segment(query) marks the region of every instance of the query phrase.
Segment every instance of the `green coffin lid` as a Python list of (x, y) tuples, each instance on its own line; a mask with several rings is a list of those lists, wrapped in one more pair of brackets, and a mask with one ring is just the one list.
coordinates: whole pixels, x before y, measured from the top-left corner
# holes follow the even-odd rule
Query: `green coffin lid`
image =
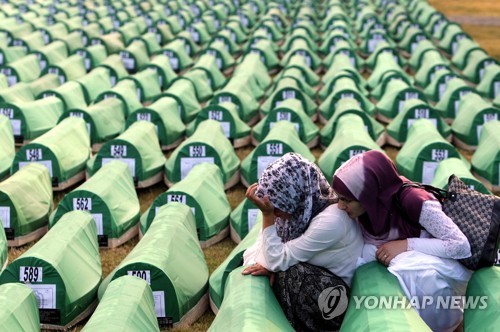
[(446, 89), (447, 82), (453, 78), (459, 77), (458, 75), (448, 68), (438, 69), (440, 70), (435, 71), (429, 85), (425, 88), (424, 93), (428, 99), (432, 101), (437, 102), (442, 98)]
[(185, 45), (186, 51), (190, 57), (194, 57), (198, 54), (200, 50), (200, 46), (197, 45), (192, 38), (190, 33), (187, 31), (182, 31), (176, 35), (176, 40), (179, 40), (184, 41)]
[(331, 182), (334, 173), (342, 164), (355, 155), (370, 150), (374, 150), (383, 151), (371, 137), (367, 132), (362, 118), (356, 114), (346, 114), (338, 119), (335, 135), (333, 139), (319, 159), (318, 165), (324, 174), (327, 180)]
[(239, 147), (238, 141), (250, 136), (251, 128), (244, 122), (240, 119), (237, 110), (236, 105), (230, 102), (225, 102), (220, 104), (215, 104), (209, 105), (202, 109), (193, 122), (187, 127), (187, 135), (190, 136), (194, 133), (199, 124), (207, 119), (211, 119), (220, 122), (224, 131), (225, 136), (232, 142), (234, 146), (238, 145)]
[(0, 117), (0, 179), (3, 179), (9, 173), (11, 165), (15, 155), (14, 134), (13, 136), (12, 126), (10, 122), (7, 114), (2, 114)]
[(284, 68), (279, 75), (281, 77), (285, 70), (288, 69), (295, 68), (300, 70), (302, 74), (304, 81), (311, 86), (317, 86), (320, 81), (319, 77), (312, 69), (307, 66), (306, 60), (303, 56), (295, 55), (289, 58), (288, 64)]
[(44, 70), (48, 66), (57, 64), (62, 61), (68, 57), (68, 49), (66, 45), (63, 41), (58, 40), (51, 43), (43, 47), (38, 49), (32, 53), (36, 55), (40, 62), (41, 69)]
[(191, 25), (188, 29), (194, 42), (198, 44), (199, 45), (203, 45), (207, 43), (210, 39), (211, 35), (208, 30), (204, 22), (199, 22)]
[(246, 198), (230, 213), (231, 240), (238, 244), (249, 234), (255, 224), (260, 224), (262, 221), (262, 214), (258, 208), (249, 200)]
[(435, 176), (430, 185), (447, 190), (448, 186), (448, 181), (451, 175), (453, 174), (457, 176), (470, 188), (485, 194), (491, 194), (491, 192), (477, 179), (473, 176), (469, 168), (470, 166), (458, 158), (450, 158), (444, 160), (440, 162), (436, 170)]
[(402, 57), (399, 53), (396, 47), (393, 46), (386, 42), (380, 42), (365, 62), (366, 67), (373, 71), (379, 63), (384, 63), (388, 62), (391, 56), (397, 64), (402, 68), (405, 66), (405, 62)]
[(84, 58), (86, 70), (89, 71), (95, 68), (99, 65), (106, 59), (108, 55), (106, 49), (104, 45), (96, 44), (83, 49), (79, 49), (74, 52)]
[(457, 50), (458, 44), (459, 39), (466, 38), (472, 39), (458, 24), (449, 24), (446, 29), (443, 36), (438, 45), (443, 51), (450, 55), (454, 54)]
[(104, 67), (97, 67), (88, 73), (84, 76), (75, 80), (76, 82), (80, 84), (84, 92), (85, 99), (87, 103), (91, 103), (95, 101), (99, 95), (107, 90), (112, 89), (112, 80), (110, 75), (110, 71)]
[(308, 114), (306, 114), (303, 108), (302, 103), (299, 99), (286, 99), (280, 103), (277, 107), (273, 108), (253, 129), (253, 136), (255, 140), (259, 142), (263, 140), (278, 121), (284, 120), (292, 123), (294, 127), (298, 132), (301, 141), (311, 147), (316, 145), (319, 130)]
[(255, 42), (250, 41), (247, 53), (257, 53), (260, 57), (261, 60), (269, 71), (279, 66), (279, 59), (276, 53), (276, 50), (273, 49), (273, 41), (266, 39), (256, 39)]
[(75, 52), (78, 49), (85, 47), (82, 36), (79, 32), (75, 31), (73, 31), (66, 35), (60, 37), (55, 40), (61, 40), (65, 42), (71, 54)]
[(97, 44), (101, 44), (105, 46), (108, 54), (117, 54), (121, 51), (125, 49), (125, 43), (123, 42), (121, 34), (117, 32), (111, 32), (111, 33), (100, 35), (97, 37), (92, 38), (91, 43), (93, 45)]
[(347, 41), (341, 40), (334, 44), (329, 46), (331, 51), (326, 55), (323, 61), (325, 68), (331, 69), (336, 56), (340, 54), (346, 55), (349, 59), (349, 61), (353, 67), (354, 67), (358, 70), (362, 70), (365, 64), (365, 60), (362, 59), (358, 54), (355, 47), (352, 47)]
[(229, 275), (225, 284), (224, 301), (221, 306), (219, 312), (208, 331), (254, 331), (258, 330), (263, 331), (294, 331), (283, 312), (277, 300), (266, 276), (258, 276), (242, 275), (242, 271), (244, 267), (233, 269), (233, 272)]
[(411, 54), (410, 59), (409, 57), (408, 63), (411, 69), (415, 72), (421, 67), (423, 59), (426, 53), (429, 52), (439, 51), (439, 49), (434, 45), (432, 41), (428, 40), (424, 40), (419, 43), (418, 44), (415, 49)]
[(67, 111), (61, 116), (60, 121), (68, 117), (76, 117), (84, 119), (90, 136), (91, 145), (102, 143), (111, 139), (123, 132), (125, 125), (125, 120), (123, 116), (123, 104), (119, 99), (109, 98), (101, 101), (95, 104), (80, 108), (74, 108)]
[(351, 113), (356, 114), (362, 118), (366, 129), (370, 137), (376, 142), (380, 142), (381, 136), (384, 132), (384, 127), (374, 119), (367, 112), (362, 109), (357, 100), (350, 98), (339, 99), (335, 111), (320, 131), (320, 143), (323, 147), (327, 147), (330, 144), (336, 133), (337, 124), (340, 118), (346, 114), (350, 114)]
[(358, 268), (355, 273), (352, 284), (351, 291), (351, 296), (363, 297), (369, 294), (374, 297), (377, 302), (384, 297), (389, 296), (401, 301), (403, 304), (394, 309), (388, 310), (383, 307), (369, 310), (367, 305), (363, 305), (359, 308), (356, 308), (355, 301), (350, 301), (342, 324), (341, 331), (374, 331), (383, 326), (387, 326), (388, 329), (396, 331), (418, 332), (422, 331), (431, 332), (430, 328), (426, 325), (418, 313), (411, 305), (406, 298), (397, 278), (393, 275), (383, 266), (377, 262), (370, 262)]
[(490, 121), (498, 121), (500, 118), (500, 108), (493, 107), (491, 103), (484, 100), (482, 97), (475, 93), (471, 93), (461, 98), (458, 113), (451, 127), (454, 137), (454, 139), (460, 141), (462, 147), (474, 151), (478, 144), (482, 128), (484, 124)]
[(205, 71), (210, 81), (210, 87), (214, 90), (222, 88), (226, 84), (226, 79), (220, 69), (217, 63), (217, 59), (215, 55), (210, 54), (206, 53), (201, 55), (198, 59), (194, 65), (192, 70), (201, 70)]
[(462, 73), (465, 78), (470, 82), (477, 84), (481, 81), (484, 76), (485, 72), (490, 66), (495, 65), (499, 65), (499, 62), (495, 59), (491, 57), (485, 52), (479, 52), (479, 51), (471, 54), (468, 62)]
[(413, 78), (405, 73), (399, 70), (392, 70), (385, 72), (382, 76), (378, 85), (375, 89), (370, 92), (371, 97), (379, 101), (386, 92), (388, 88), (389, 83), (394, 80), (398, 80), (402, 81), (411, 86), (415, 85), (414, 84)]
[(347, 55), (341, 54), (335, 55), (334, 61), (331, 66), (322, 78), (323, 86), (319, 92), (319, 97), (323, 100), (327, 97), (331, 89), (332, 81), (340, 75), (345, 75), (346, 73), (355, 80), (357, 86), (366, 94), (366, 90), (365, 88), (366, 84), (365, 80), (354, 66)]
[(110, 283), (101, 299), (99, 304), (95, 311), (82, 330), (86, 332), (100, 331), (104, 330), (109, 331), (121, 331), (126, 330), (132, 332), (148, 331), (155, 332), (160, 331), (156, 317), (153, 294), (150, 287), (146, 281), (134, 276), (123, 276)]
[(196, 88), (194, 84), (191, 80), (180, 77), (174, 80), (172, 84), (159, 98), (166, 96), (176, 99), (179, 108), (179, 112), (184, 123), (188, 123), (194, 119), (201, 109), (196, 93)]
[(132, 113), (127, 119), (127, 127), (138, 121), (146, 121), (151, 122), (155, 125), (158, 137), (162, 150), (171, 149), (177, 146), (184, 137), (186, 129), (179, 112), (179, 105), (176, 99), (166, 96), (159, 98), (154, 102), (146, 107), (141, 108)]
[[(464, 331), (471, 332), (469, 331), (480, 330), (486, 331), (500, 323), (500, 318), (497, 309), (500, 305), (498, 288), (492, 287), (492, 283), (500, 278), (500, 267), (496, 266), (481, 269), (474, 272), (468, 284), (466, 294), (466, 298), (470, 297), (475, 298), (479, 297), (480, 301), (478, 306), (474, 308), (472, 307), (464, 309)], [(481, 300), (486, 301), (487, 306)]]
[(182, 39), (176, 39), (169, 43), (162, 48), (158, 53), (166, 56), (169, 58), (170, 64), (173, 70), (177, 72), (181, 71), (192, 65), (193, 61), (189, 55), (186, 49), (186, 42)]
[(437, 70), (450, 69), (449, 61), (444, 58), (438, 51), (427, 51), (423, 57), (422, 62), (420, 66), (415, 75), (415, 81), (416, 85), (424, 89), (431, 81)]
[(187, 79), (191, 81), (194, 85), (197, 98), (200, 102), (204, 102), (210, 99), (213, 95), (213, 91), (211, 85), (211, 81), (209, 76), (207, 72), (202, 70), (194, 70), (192, 69), (186, 73), (181, 77), (180, 77), (175, 80), (183, 79)]
[(2, 305), (3, 309), (0, 315), (0, 323), (3, 328), (9, 331), (40, 331), (40, 322), (38, 310), (38, 303), (34, 293), (30, 288), (18, 283), (8, 283), (0, 286), (0, 302)]
[(113, 54), (115, 55), (110, 55), (98, 66), (101, 67), (107, 68), (110, 72), (111, 79), (112, 81), (112, 85), (115, 85), (118, 81), (120, 79), (125, 77), (129, 75), (119, 55), (117, 54)]
[(246, 85), (241, 81), (235, 80), (233, 75), (233, 79), (230, 80), (227, 85), (220, 90), (214, 93), (214, 97), (211, 99), (210, 104), (218, 104), (226, 102), (231, 102), (237, 106), (239, 117), (246, 123), (253, 122), (256, 117), (258, 117), (258, 112), (259, 104), (250, 90), (250, 87)]
[(452, 121), (457, 115), (459, 110), (460, 102), (461, 98), (466, 95), (473, 92), (475, 90), (465, 83), (465, 81), (460, 78), (453, 78), (446, 83), (446, 88), (442, 97), (434, 107), (441, 112), (441, 116), (447, 120)]
[(26, 54), (27, 56), (27, 51), (24, 47), (20, 46), (6, 46), (0, 48), (0, 65), (6, 65), (17, 60), (18, 59), (23, 58)]
[(476, 89), (483, 97), (493, 99), (497, 96), (500, 96), (500, 65), (490, 65), (485, 69), (483, 78), (482, 79), (477, 86)]
[(430, 120), (435, 126), (444, 139), (448, 139), (451, 133), (451, 129), (441, 117), (439, 112), (423, 101), (418, 99), (410, 99), (405, 102), (401, 111), (392, 121), (387, 127), (387, 135), (394, 140), (397, 146), (402, 145), (405, 143), (409, 129), (416, 119), (424, 118)]
[(47, 226), (49, 216), (53, 209), (53, 197), (51, 181), (49, 173), (46, 167), (33, 163), (23, 167), (8, 178), (0, 183), (0, 205), (4, 213), (2, 217), (3, 227), (8, 240), (14, 240), (29, 234), (41, 228)]
[(234, 58), (231, 54), (229, 49), (226, 45), (223, 40), (214, 39), (208, 46), (207, 48), (202, 51), (202, 54), (209, 54), (216, 57), (216, 62), (219, 69), (224, 71), (234, 66), (235, 62)]
[(61, 78), (54, 74), (46, 74), (37, 79), (36, 80), (29, 83), (30, 88), (35, 96), (38, 96), (40, 93), (46, 89), (54, 89), (58, 87), (62, 84), (60, 79)]
[(120, 26), (116, 29), (114, 31), (119, 33), (121, 37), (121, 39), (124, 43), (126, 45), (130, 43), (134, 38), (140, 36), (141, 32), (138, 25), (135, 22), (129, 21), (128, 22)]
[(382, 54), (383, 61), (378, 61), (369, 78), (367, 81), (367, 86), (372, 90), (376, 88), (380, 84), (385, 73), (395, 71), (401, 73), (401, 76), (405, 76), (409, 79), (409, 75), (404, 72), (403, 70), (394, 59), (393, 55), (389, 54)]
[(255, 224), (247, 232), (248, 234), (243, 239), (231, 252), (227, 257), (212, 273), (209, 279), (209, 295), (210, 297), (212, 310), (217, 314), (217, 312), (220, 308), (224, 298), (224, 291), (227, 278), (232, 271), (243, 264), (243, 255), (245, 251), (255, 243), (262, 227), (262, 218), (260, 213), (260, 216), (256, 218)]
[(407, 30), (406, 28), (405, 34), (402, 39), (398, 44), (398, 46), (409, 54), (411, 54), (422, 40), (426, 40), (428, 38), (426, 33), (420, 28), (418, 28), (410, 26)]
[(331, 90), (325, 100), (319, 105), (319, 111), (322, 118), (326, 120), (330, 118), (334, 112), (340, 100), (347, 98), (351, 98), (357, 100), (361, 108), (366, 111), (369, 115), (373, 115), (375, 111), (375, 107), (369, 99), (365, 97), (364, 93), (358, 87), (355, 81), (349, 76), (338, 77), (338, 79), (331, 86), (330, 90)]
[[(260, 58), (257, 54), (247, 54), (242, 57), (241, 63), (239, 62), (233, 73), (230, 81), (234, 81), (232, 83), (233, 84), (237, 83), (235, 81), (240, 80), (242, 76), (247, 77), (251, 77), (253, 82), (251, 86), (249, 86), (253, 96), (258, 99), (263, 97), (267, 89), (271, 86), (272, 80), (271, 76), (270, 76)], [(252, 68), (253, 70), (248, 69)]]
[(386, 42), (394, 46), (396, 46), (387, 34), (385, 30), (381, 29), (373, 29), (366, 32), (366, 37), (362, 38), (362, 41), (359, 47), (360, 52), (365, 55), (370, 55), (374, 51), (375, 51), (379, 43)]
[[(284, 69), (275, 77), (275, 81), (278, 82), (283, 78), (291, 79), (296, 81), (301, 91), (311, 99), (315, 99), (317, 91), (310, 86), (305, 78), (302, 70), (294, 66), (288, 67)], [(267, 90), (269, 92), (275, 92)]]
[(287, 38), (285, 42), (281, 47), (281, 51), (286, 54), (293, 46), (295, 42), (295, 41), (300, 40), (306, 43), (309, 49), (314, 52), (318, 52), (318, 47), (316, 43), (315, 42), (307, 32), (301, 29), (297, 29), (299, 30), (294, 30)]
[(299, 55), (303, 56), (306, 62), (307, 67), (308, 67), (315, 71), (319, 69), (321, 65), (321, 58), (312, 50), (309, 47), (305, 41), (301, 39), (296, 39), (292, 44), (289, 50), (283, 57), (281, 63), (283, 67), (287, 66), (291, 57), (295, 55)]
[(491, 185), (498, 187), (500, 184), (500, 170), (499, 166), (500, 162), (500, 138), (498, 134), (500, 127), (500, 121), (491, 121), (484, 125), (477, 149), (473, 155), (471, 161), (474, 172), (480, 176)]
[(386, 119), (390, 121), (396, 117), (402, 110), (407, 100), (411, 99), (415, 99), (426, 100), (425, 95), (419, 90), (409, 85), (405, 82), (400, 80), (391, 80), (387, 85), (385, 92), (377, 104), (377, 112), (381, 115)]
[(455, 67), (461, 71), (466, 67), (471, 55), (477, 51), (485, 53), (484, 51), (477, 42), (471, 39), (466, 38), (458, 41), (457, 48), (455, 54), (453, 54), (451, 61)]
[(310, 151), (310, 149), (300, 138), (294, 124), (288, 121), (278, 121), (269, 131), (254, 150), (242, 161), (242, 165), (241, 178), (244, 185), (248, 186), (257, 181), (262, 172), (268, 164), (289, 152), (295, 152), (300, 154), (310, 161), (315, 161), (315, 158)]
[(173, 183), (178, 182), (187, 176), (192, 167), (199, 163), (206, 162), (216, 164), (222, 171), (224, 184), (229, 186), (229, 183), (238, 171), (240, 162), (230, 141), (226, 138), (220, 122), (213, 120), (205, 120), (199, 124), (193, 135), (188, 138), (177, 147), (172, 154), (165, 165), (166, 175), (167, 179)]
[(295, 78), (287, 77), (282, 77), (276, 84), (274, 89), (272, 93), (261, 106), (261, 110), (264, 115), (266, 115), (273, 109), (277, 107), (282, 104), (286, 100), (291, 99), (295, 99), (301, 101), (302, 110), (310, 117), (314, 117), (317, 112), (317, 107), (314, 101), (307, 94), (302, 92), (301, 86)]
[(26, 35), (21, 36), (15, 39), (14, 39), (12, 43), (17, 46), (22, 46), (26, 48), (28, 52), (31, 52), (36, 50), (44, 46), (45, 42), (43, 34), (39, 31), (34, 31)]
[(149, 63), (149, 56), (147, 47), (145, 42), (141, 39), (135, 39), (124, 49), (119, 52), (121, 58), (124, 63), (125, 68), (130, 72), (136, 72), (138, 68), (142, 68), (144, 66)]
[(140, 215), (140, 206), (138, 198), (131, 175), (126, 164), (118, 161), (112, 161), (104, 166), (89, 179), (77, 188), (64, 196), (50, 221), (49, 226), (52, 229), (61, 219), (67, 213), (74, 210), (84, 210), (91, 214), (97, 225), (97, 233), (96, 238), (104, 236), (108, 239), (117, 239), (130, 229), (136, 226)]
[(138, 109), (142, 107), (140, 99), (142, 92), (134, 80), (126, 79), (128, 80), (120, 80), (117, 85), (110, 89), (105, 91), (98, 95), (94, 102), (97, 103), (105, 99), (112, 98), (116, 98), (121, 100), (125, 106), (123, 110), (125, 118), (132, 113)]
[(34, 54), (30, 54), (1, 67), (0, 69), (3, 74), (8, 77), (9, 85), (13, 85), (19, 82), (26, 82), (28, 83), (33, 81), (40, 77), (42, 72), (37, 56)]
[[(81, 314), (95, 301), (98, 287), (102, 277), (101, 264), (97, 242), (96, 225), (90, 214), (82, 211), (74, 211), (65, 215), (56, 226), (26, 252), (10, 264), (0, 277), (0, 283), (16, 283), (24, 279), (26, 275), (20, 273), (23, 268), (30, 267), (37, 268), (38, 276), (28, 274), (25, 285), (38, 292), (48, 288), (52, 291), (44, 291), (45, 309), (55, 309), (59, 311), (60, 317), (47, 322), (42, 315), (41, 323), (48, 323), (55, 325), (64, 326)], [(33, 276), (31, 283), (27, 280)]]
[(38, 95), (37, 98), (45, 98), (53, 96), (59, 98), (63, 102), (64, 106), (64, 111), (66, 112), (71, 109), (78, 108), (82, 108), (87, 106), (87, 102), (84, 91), (83, 87), (78, 83), (74, 81), (69, 81), (58, 87), (54, 89), (49, 89), (45, 90)]
[(139, 121), (130, 126), (127, 130), (112, 140), (105, 143), (100, 149), (97, 155), (88, 162), (87, 167), (87, 173), (92, 176), (95, 173), (105, 164), (113, 160), (119, 159), (127, 164), (135, 182), (147, 182), (157, 177), (162, 174), (165, 158), (161, 150), (155, 128), (154, 124), (144, 121)]
[(133, 75), (130, 75), (122, 80), (132, 80), (138, 88), (140, 92), (140, 96), (139, 100), (142, 102), (146, 102), (151, 101), (157, 98), (161, 93), (161, 87), (159, 83), (158, 75), (157, 71), (146, 68)]
[(414, 181), (430, 184), (433, 180), (435, 171), (438, 166), (439, 162), (445, 159), (455, 157), (465, 160), (455, 148), (441, 136), (432, 122), (427, 119), (419, 119), (413, 123), (409, 130), (407, 140), (396, 157), (395, 163), (399, 172), (404, 176)]
[(177, 76), (171, 65), (169, 57), (162, 54), (156, 54), (151, 60), (143, 69), (147, 68), (152, 69), (156, 71), (158, 75), (159, 84), (162, 90), (166, 89)]
[(147, 32), (140, 36), (136, 37), (130, 41), (128, 45), (132, 44), (134, 42), (132, 41), (140, 40), (145, 44), (148, 55), (149, 56), (150, 56), (158, 52), (161, 48), (158, 38), (156, 34), (152, 32)]

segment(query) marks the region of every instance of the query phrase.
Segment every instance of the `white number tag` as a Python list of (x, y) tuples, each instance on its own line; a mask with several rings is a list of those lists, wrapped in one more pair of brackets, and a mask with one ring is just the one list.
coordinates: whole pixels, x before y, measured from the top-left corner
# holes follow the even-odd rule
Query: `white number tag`
[(351, 158), (356, 155), (366, 152), (368, 150), (361, 149), (357, 149), (359, 150), (349, 150), (349, 158)]
[(291, 90), (285, 90), (287, 91), (282, 91), (282, 98), (283, 100), (290, 99), (295, 99), (296, 97), (296, 95), (295, 91)]
[(414, 99), (418, 99), (419, 97), (418, 93), (414, 92), (409, 92), (405, 93), (405, 100)]
[(71, 117), (84, 118), (84, 114), (81, 112), (70, 112), (69, 115)]
[(174, 194), (170, 195), (167, 195), (167, 202), (178, 202), (184, 204), (186, 204), (186, 195), (179, 195)]
[(19, 277), (19, 281), (25, 283), (42, 282), (43, 280), (43, 268), (41, 267), (21, 266), (20, 268)]
[(428, 119), (430, 115), (429, 114), (429, 109), (415, 109), (414, 117), (417, 119), (421, 118), (425, 118)]
[(432, 149), (432, 160), (435, 161), (439, 162), (443, 160), (448, 159), (448, 150), (442, 149)]
[(112, 157), (119, 158), (126, 157), (127, 155), (127, 146), (123, 145), (111, 145), (110, 149), (110, 153)]
[(26, 158), (28, 161), (32, 161), (41, 160), (42, 158), (42, 150), (40, 149), (26, 149)]
[(73, 198), (73, 210), (91, 211), (92, 209), (92, 199), (90, 198), (83, 197), (81, 198)]
[(498, 82), (494, 82), (494, 98), (496, 98), (500, 93), (500, 81), (496, 81)]
[(231, 102), (232, 102), (232, 98), (229, 96), (219, 96), (218, 101), (219, 99), (218, 103)]
[(0, 108), (0, 114), (1, 114), (5, 116), (10, 119), (13, 119), (14, 117), (14, 112), (13, 108)]
[(283, 155), (283, 144), (281, 143), (268, 143), (270, 144), (266, 144), (266, 149), (267, 155)]
[(208, 114), (208, 118), (219, 122), (223, 120), (223, 112), (221, 111), (209, 111)]
[(0, 208), (0, 219), (4, 228), (10, 228), (10, 207), (7, 207), (3, 206), (1, 207)]
[(51, 178), (53, 176), (52, 165), (52, 161), (50, 160), (34, 160), (36, 161), (20, 162), (19, 163), (19, 167), (20, 169), (28, 165), (33, 162), (44, 166), (48, 169)]
[(214, 164), (214, 158), (212, 157), (197, 157), (195, 158), (181, 158), (180, 164), (181, 168), (181, 179), (185, 178), (193, 167), (201, 163), (205, 162), (209, 163)]
[(205, 157), (206, 155), (206, 147), (203, 145), (199, 145), (201, 146), (190, 146), (189, 149), (189, 156), (194, 158), (201, 157)]
[(140, 120), (144, 121), (151, 122), (151, 114), (149, 113), (137, 113), (137, 121), (142, 121)]
[(127, 275), (132, 276), (134, 276), (142, 279), (146, 281), (150, 286), (151, 282), (150, 275), (150, 271), (148, 270), (135, 270), (131, 271), (127, 271)]
[(248, 209), (247, 214), (247, 218), (248, 230), (250, 231), (256, 223), (258, 214), (259, 213), (259, 209)]
[(277, 112), (276, 115), (276, 121), (280, 121), (283, 120), (287, 121), (291, 121), (291, 113), (289, 112)]
[(165, 309), (165, 300), (164, 291), (153, 291), (154, 304), (156, 317), (164, 317), (166, 316)]
[(486, 123), (490, 121), (494, 121), (498, 120), (498, 114), (496, 113), (488, 113), (483, 115), (483, 119), (484, 123)]
[(423, 163), (422, 178), (422, 183), (426, 184), (430, 184), (434, 178), (435, 172), (437, 168), (439, 163), (437, 162), (427, 162), (427, 161)]

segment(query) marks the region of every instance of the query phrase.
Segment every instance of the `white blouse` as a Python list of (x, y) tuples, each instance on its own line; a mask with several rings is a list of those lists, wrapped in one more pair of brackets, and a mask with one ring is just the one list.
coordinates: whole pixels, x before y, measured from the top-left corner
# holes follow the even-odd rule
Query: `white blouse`
[(346, 213), (338, 208), (336, 203), (328, 207), (312, 219), (308, 228), (301, 236), (284, 244), (276, 232), (276, 227), (272, 225), (261, 231), (255, 244), (244, 252), (244, 265), (258, 263), (271, 271), (283, 271), (300, 262), (305, 262), (325, 268), (341, 278), (350, 285), (357, 261), (363, 248), (363, 240), (358, 223), (350, 218)]

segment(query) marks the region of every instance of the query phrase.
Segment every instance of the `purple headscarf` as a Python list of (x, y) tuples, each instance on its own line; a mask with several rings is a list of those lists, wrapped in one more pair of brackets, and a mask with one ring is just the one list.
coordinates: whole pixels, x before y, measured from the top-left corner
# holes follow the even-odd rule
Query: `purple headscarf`
[[(393, 201), (394, 196), (405, 182), (409, 182), (406, 178), (399, 175), (393, 162), (383, 153), (379, 151), (373, 150), (352, 157), (335, 172), (332, 183), (332, 187), (336, 193), (347, 198), (359, 201), (367, 212), (358, 218), (365, 231), (378, 240), (388, 240), (405, 239), (411, 237), (419, 237), (421, 228), (418, 222), (423, 203), (427, 200), (435, 200), (434, 196), (424, 190), (413, 188), (405, 189), (401, 196), (401, 203), (406, 213), (402, 214)], [(398, 238), (389, 238), (396, 230)]]
[(334, 194), (326, 179), (320, 170), (314, 163), (307, 160), (300, 155), (295, 153), (288, 153), (267, 166), (259, 179), (259, 185), (256, 194), (260, 197), (267, 195), (274, 206), (280, 210), (291, 215), (291, 219), (287, 221), (277, 220), (275, 224), (278, 236), (285, 242), (298, 237), (305, 232), (309, 225), (312, 218), (329, 205), (330, 205)]

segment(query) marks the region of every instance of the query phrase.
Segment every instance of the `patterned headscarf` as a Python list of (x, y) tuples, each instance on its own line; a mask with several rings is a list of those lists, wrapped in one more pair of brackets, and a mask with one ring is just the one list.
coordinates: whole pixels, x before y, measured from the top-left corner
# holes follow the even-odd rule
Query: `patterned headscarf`
[(256, 194), (260, 197), (267, 195), (274, 207), (291, 215), (291, 219), (287, 221), (276, 220), (276, 224), (277, 233), (281, 238), (283, 243), (298, 237), (305, 232), (309, 225), (311, 219), (329, 205), (334, 197), (333, 191), (322, 173), (314, 163), (307, 160), (300, 155), (295, 153), (288, 153), (280, 158), (269, 164), (260, 177)]

